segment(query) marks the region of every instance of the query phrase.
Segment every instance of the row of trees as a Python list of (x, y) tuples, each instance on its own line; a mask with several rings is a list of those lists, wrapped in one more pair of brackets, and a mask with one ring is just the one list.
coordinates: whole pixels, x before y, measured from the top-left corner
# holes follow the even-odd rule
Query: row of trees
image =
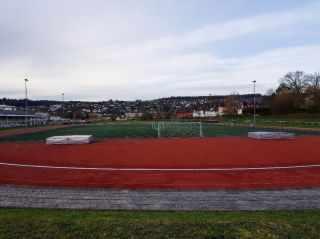
[[(294, 72), (290, 72), (283, 76), (279, 81), (279, 85), (276, 90), (271, 89), (267, 91), (266, 95), (259, 99), (256, 105), (257, 114), (282, 114), (306, 112), (320, 112), (320, 73), (307, 74), (302, 71), (296, 71)], [(238, 93), (235, 92), (226, 97), (224, 102), (225, 108), (225, 113), (232, 115), (233, 114), (237, 114), (237, 110), (242, 106), (244, 101)], [(246, 113), (253, 114), (253, 101), (251, 98), (251, 102), (244, 107), (243, 113), (248, 114)]]
[(297, 71), (293, 72), (288, 73), (280, 79), (278, 88), (274, 91), (275, 90), (269, 90), (262, 103), (262, 107), (270, 109), (271, 113), (279, 113), (277, 114), (286, 113), (309, 112), (320, 112), (320, 73), (307, 74), (302, 71)]

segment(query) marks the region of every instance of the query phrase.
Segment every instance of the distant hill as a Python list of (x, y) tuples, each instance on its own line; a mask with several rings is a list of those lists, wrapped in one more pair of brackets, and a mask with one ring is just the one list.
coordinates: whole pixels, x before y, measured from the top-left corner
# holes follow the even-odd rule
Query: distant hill
[[(209, 95), (205, 96), (176, 96), (161, 98), (153, 100), (140, 101), (134, 101), (144, 103), (155, 101), (188, 101), (196, 101), (201, 100), (208, 99)], [(45, 106), (49, 107), (51, 105), (57, 104), (61, 104), (62, 102), (63, 101), (45, 100), (28, 100), (28, 105), (31, 106)], [(24, 107), (25, 105), (25, 99), (15, 99), (3, 98), (1, 99), (0, 100), (0, 104), (7, 105), (15, 106), (19, 108), (20, 107)], [(252, 94), (244, 94), (239, 96), (245, 101), (253, 99), (254, 95)], [(214, 95), (210, 97), (211, 99), (220, 100), (224, 100), (227, 96), (228, 95)], [(87, 101), (72, 101), (73, 104), (74, 103), (80, 103), (78, 102), (87, 103), (91, 103)], [(262, 94), (256, 94), (255, 96), (257, 99), (262, 98)], [(99, 104), (99, 103), (103, 104), (107, 102), (108, 101), (102, 101), (98, 102), (96, 101), (93, 103)], [(117, 102), (135, 102), (133, 101), (120, 101), (114, 100)], [(66, 101), (66, 103), (70, 103), (71, 101)]]

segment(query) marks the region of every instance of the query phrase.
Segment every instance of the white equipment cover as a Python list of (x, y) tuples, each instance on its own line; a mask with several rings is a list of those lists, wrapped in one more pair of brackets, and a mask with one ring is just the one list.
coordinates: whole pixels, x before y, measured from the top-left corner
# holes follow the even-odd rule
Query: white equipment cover
[(248, 136), (249, 138), (262, 139), (295, 139), (295, 135), (293, 133), (281, 132), (248, 132)]
[(88, 144), (92, 142), (93, 140), (93, 136), (91, 135), (69, 135), (65, 136), (56, 136), (50, 137), (46, 139), (46, 144)]

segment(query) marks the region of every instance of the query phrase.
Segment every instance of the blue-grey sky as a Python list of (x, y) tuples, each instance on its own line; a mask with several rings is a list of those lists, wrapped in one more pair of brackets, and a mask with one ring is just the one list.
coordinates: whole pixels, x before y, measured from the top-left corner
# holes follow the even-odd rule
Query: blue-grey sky
[(264, 94), (268, 89), (277, 87), (279, 78), (289, 71), (301, 70), (312, 73), (320, 70), (320, 1), (286, 0), (270, 0), (266, 1), (244, 0), (98, 0), (0, 0), (0, 97), (24, 98), (24, 78), (29, 78), (28, 86), (30, 99), (61, 99), (61, 94), (65, 93), (66, 100), (151, 99), (170, 96), (191, 95), (228, 94), (232, 92), (252, 93), (252, 80), (257, 80), (257, 91)]

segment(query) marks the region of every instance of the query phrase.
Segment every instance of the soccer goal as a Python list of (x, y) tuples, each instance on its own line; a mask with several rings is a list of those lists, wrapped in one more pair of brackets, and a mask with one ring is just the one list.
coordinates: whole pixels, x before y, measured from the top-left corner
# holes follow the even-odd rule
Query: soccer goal
[(159, 138), (166, 137), (203, 137), (202, 124), (201, 122), (158, 122), (152, 124), (152, 129), (156, 130)]

